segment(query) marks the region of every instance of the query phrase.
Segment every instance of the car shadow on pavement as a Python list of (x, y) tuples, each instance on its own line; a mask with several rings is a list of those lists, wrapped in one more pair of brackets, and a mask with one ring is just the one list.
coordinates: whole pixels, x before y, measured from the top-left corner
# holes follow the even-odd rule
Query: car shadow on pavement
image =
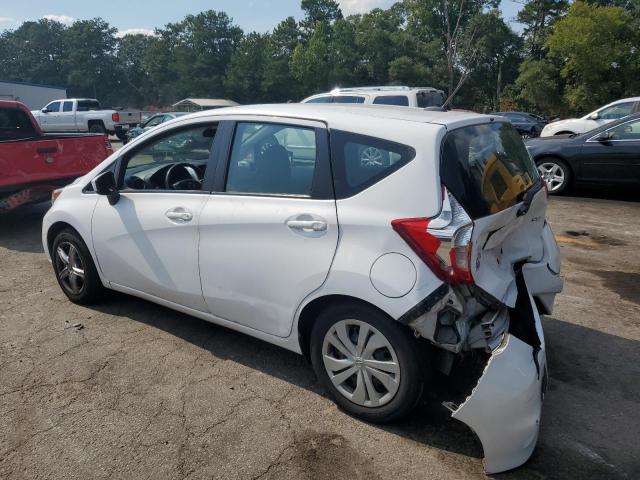
[[(109, 297), (104, 303), (91, 307), (103, 313), (127, 318), (161, 330), (205, 350), (218, 359), (230, 360), (323, 396), (327, 395), (318, 383), (311, 365), (303, 356), (241, 333), (172, 310), (141, 299), (116, 292), (110, 292)], [(407, 418), (389, 425), (375, 425), (387, 431), (436, 448), (476, 458), (482, 458), (482, 446), (467, 426), (451, 418), (448, 410), (440, 404), (442, 400), (436, 396), (441, 387), (437, 384), (434, 392), (426, 392), (419, 407)]]
[(33, 253), (39, 253), (43, 252), (41, 240), (41, 234), (42, 218), (50, 207), (50, 202), (46, 202), (38, 204), (22, 207), (0, 215), (0, 246), (14, 251)]
[(540, 436), (537, 448), (529, 462), (521, 468), (497, 477), (510, 479), (533, 478), (552, 478), (611, 479), (640, 478), (640, 444), (637, 438), (640, 427), (640, 347), (640, 342), (610, 334), (550, 317), (544, 317), (544, 324), (550, 382), (544, 405)]
[[(523, 479), (554, 478), (628, 478), (640, 453), (637, 434), (640, 429), (640, 422), (634, 412), (640, 411), (640, 383), (633, 379), (640, 378), (640, 345), (634, 341), (549, 317), (544, 319), (547, 340), (550, 386), (544, 409), (539, 444), (531, 460), (516, 470), (495, 476), (495, 478)], [(210, 352), (216, 358), (231, 360), (320, 395), (326, 395), (316, 381), (312, 368), (302, 356), (240, 333), (185, 315), (143, 300), (114, 292), (113, 297), (94, 309), (107, 314), (122, 316), (161, 330)], [(437, 379), (432, 390), (426, 392), (421, 404), (407, 419), (388, 425), (375, 427), (428, 446), (473, 458), (482, 458), (482, 448), (478, 439), (466, 425), (452, 419), (441, 403), (444, 388)]]

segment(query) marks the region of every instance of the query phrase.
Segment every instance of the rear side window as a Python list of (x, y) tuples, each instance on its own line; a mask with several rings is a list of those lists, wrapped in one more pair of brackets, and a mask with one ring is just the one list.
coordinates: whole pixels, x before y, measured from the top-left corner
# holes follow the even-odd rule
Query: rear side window
[(334, 96), (333, 99), (333, 103), (350, 103), (361, 104), (365, 102), (365, 97), (359, 96), (349, 96), (342, 95), (338, 96)]
[(409, 106), (409, 102), (408, 97), (403, 95), (397, 96), (379, 96), (374, 99), (374, 104), (386, 105)]
[(371, 186), (408, 163), (415, 157), (416, 151), (411, 147), (398, 143), (378, 138), (336, 130), (332, 130), (331, 137), (332, 164), (334, 175), (334, 184), (337, 198), (347, 198)]
[(34, 136), (35, 132), (32, 122), (26, 113), (17, 108), (0, 108), (0, 141), (5, 140), (10, 140)]
[(510, 124), (505, 122), (494, 123), (471, 126), (454, 130), (446, 136), (442, 147), (441, 164), (441, 180), (473, 219), (480, 218), (506, 209), (521, 201), (525, 192), (535, 184), (539, 178), (537, 170), (526, 149), (520, 136)]
[(78, 103), (77, 110), (79, 111), (83, 111), (100, 110), (100, 105), (98, 101), (90, 100), (79, 100)]
[(73, 111), (73, 102), (71, 101), (65, 101), (63, 104), (63, 112), (69, 112)]

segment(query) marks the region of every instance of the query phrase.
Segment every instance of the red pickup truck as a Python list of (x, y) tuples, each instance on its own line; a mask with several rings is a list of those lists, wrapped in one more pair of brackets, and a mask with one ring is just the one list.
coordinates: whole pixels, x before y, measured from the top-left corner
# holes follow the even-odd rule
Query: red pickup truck
[(105, 134), (44, 134), (26, 106), (19, 102), (9, 101), (0, 101), (0, 214), (27, 203), (33, 203), (50, 197), (52, 191), (71, 182), (76, 178), (85, 174), (114, 152)]

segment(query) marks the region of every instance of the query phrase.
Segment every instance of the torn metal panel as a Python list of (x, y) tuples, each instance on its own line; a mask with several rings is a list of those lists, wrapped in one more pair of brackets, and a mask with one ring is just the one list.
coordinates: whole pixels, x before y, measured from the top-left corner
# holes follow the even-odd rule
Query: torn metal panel
[(546, 360), (541, 323), (531, 296), (529, 296), (536, 329), (542, 345), (536, 349), (510, 333), (506, 335), (503, 342), (493, 353), (478, 383), (464, 402), (458, 407), (450, 406), (453, 412), (452, 417), (468, 425), (478, 436), (483, 446), (485, 470), (489, 473), (497, 473), (518, 467), (527, 461), (535, 448), (538, 436), (542, 404), (546, 382)]

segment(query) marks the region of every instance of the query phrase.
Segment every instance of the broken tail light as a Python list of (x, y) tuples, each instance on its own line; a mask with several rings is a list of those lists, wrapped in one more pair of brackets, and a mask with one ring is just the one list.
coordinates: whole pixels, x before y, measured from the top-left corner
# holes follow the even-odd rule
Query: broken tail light
[(443, 188), (443, 206), (439, 216), (431, 218), (413, 218), (392, 220), (392, 227), (441, 281), (454, 284), (473, 283), (473, 279), (471, 271), (471, 262), (473, 222), (458, 202)]

